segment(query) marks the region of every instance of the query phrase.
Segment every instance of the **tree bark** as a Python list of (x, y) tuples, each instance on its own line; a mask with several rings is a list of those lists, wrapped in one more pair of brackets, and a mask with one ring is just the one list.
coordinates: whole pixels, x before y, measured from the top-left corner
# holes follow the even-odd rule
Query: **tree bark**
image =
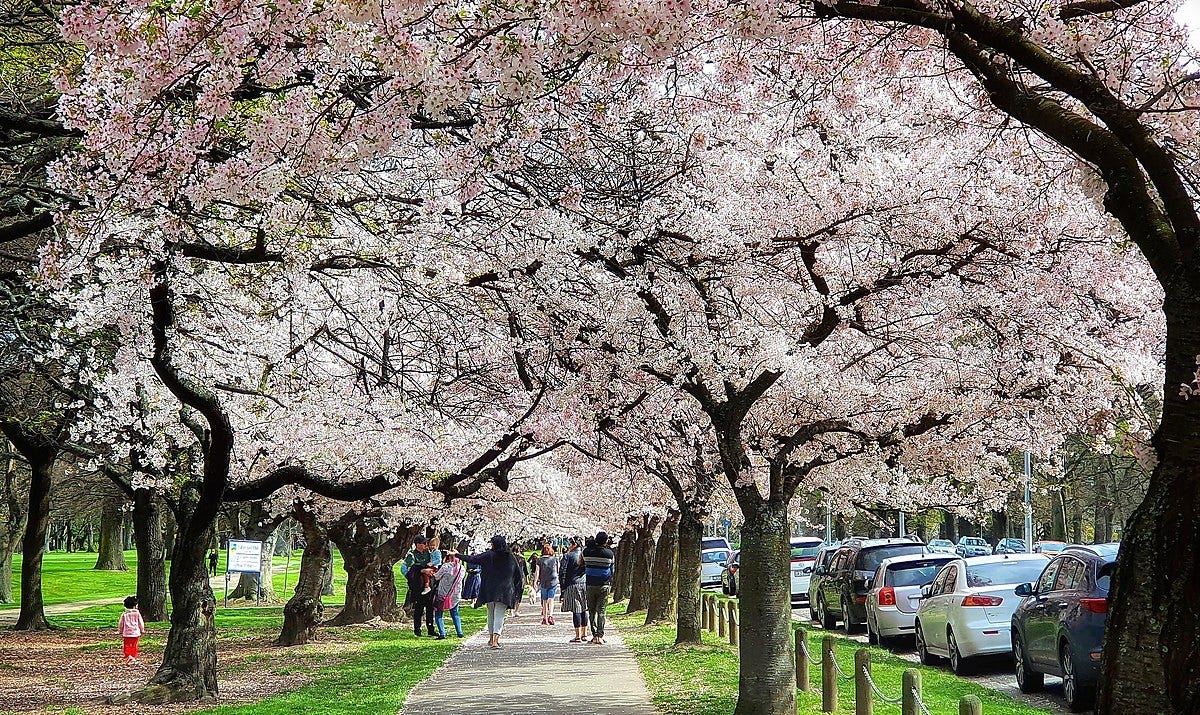
[(51, 628), (45, 617), (42, 587), (42, 565), (50, 516), (50, 492), (54, 454), (25, 454), (30, 464), (31, 474), (26, 529), (22, 542), (21, 601), (20, 613), (14, 630), (45, 630)]
[(678, 526), (678, 558), (676, 644), (701, 644), (701, 552), (703, 525), (700, 519), (687, 512), (682, 512)]
[(377, 616), (390, 621), (399, 619), (399, 610), (393, 566), (408, 552), (416, 535), (421, 532), (421, 527), (400, 527), (393, 536), (379, 543), (376, 534), (364, 520), (358, 519), (345, 524), (336, 524), (329, 529), (329, 538), (338, 546), (347, 575), (345, 604), (341, 611), (329, 624), (340, 626), (369, 621)]
[(655, 544), (654, 532), (661, 520), (658, 516), (653, 517), (645, 516), (638, 528), (638, 537), (635, 545), (630, 576), (630, 592), (627, 613), (646, 610), (654, 575), (652, 570)]
[(790, 526), (785, 501), (763, 501), (749, 512), (743, 507), (744, 524), (742, 532), (739, 578), (740, 640), (739, 694), (734, 715), (793, 715), (796, 711), (790, 599)]
[(636, 549), (637, 531), (632, 528), (627, 528), (623, 533), (615, 555), (616, 559), (614, 578), (613, 603), (628, 599), (631, 594), (633, 571), (633, 557)]
[(14, 599), (12, 585), (12, 563), (13, 555), (21, 541), (27, 522), (27, 513), (28, 497), (14, 457), (11, 452), (5, 460), (4, 479), (0, 486), (3, 490), (0, 496), (3, 501), (6, 518), (0, 524), (0, 603), (11, 603)]
[(139, 601), (139, 609), (146, 621), (163, 621), (167, 619), (166, 602), (167, 588), (162, 523), (159, 504), (152, 489), (142, 488), (135, 491), (133, 514), (133, 527), (135, 547), (137, 552), (137, 593)]
[(680, 512), (671, 509), (663, 522), (653, 558), (653, 576), (650, 588), (646, 624), (675, 621), (677, 605), (677, 576)]
[(315, 637), (317, 629), (323, 618), (324, 609), (321, 598), (322, 585), (329, 544), (328, 534), (316, 521), (314, 516), (306, 512), (300, 512), (297, 517), (302, 525), (305, 538), (305, 547), (302, 557), (300, 571), (293, 595), (284, 607), (284, 625), (276, 644), (282, 646), (304, 645)]
[(164, 523), (163, 528), (163, 538), (165, 559), (169, 561), (172, 559), (175, 548), (176, 534), (176, 522), (175, 515), (169, 510), (162, 513)]
[(122, 509), (124, 500), (114, 495), (105, 498), (102, 506), (99, 538), (98, 557), (94, 570), (121, 571), (128, 571), (123, 552), (122, 528), (123, 518)]
[(324, 554), (322, 574), (322, 578), (321, 595), (333, 595), (335, 592), (333, 580), (334, 574), (332, 546), (327, 539), (324, 549)]
[(1107, 620), (1097, 713), (1149, 713), (1179, 715), (1200, 712), (1200, 619), (1196, 618), (1195, 595), (1200, 588), (1200, 561), (1194, 546), (1200, 539), (1200, 445), (1200, 400), (1180, 396), (1179, 386), (1195, 381), (1196, 355), (1200, 354), (1200, 292), (1178, 277), (1176, 285), (1168, 286), (1164, 309), (1167, 320), (1166, 367), (1162, 420), (1152, 440), (1158, 459), (1144, 500), (1133, 512), (1122, 536), (1120, 554), (1110, 597), (1111, 605)]

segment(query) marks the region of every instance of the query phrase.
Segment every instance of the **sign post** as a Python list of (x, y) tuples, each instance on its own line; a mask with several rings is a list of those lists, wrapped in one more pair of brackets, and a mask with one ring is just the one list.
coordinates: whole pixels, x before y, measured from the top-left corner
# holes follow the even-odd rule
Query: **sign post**
[(225, 594), (225, 606), (228, 607), (229, 581), (231, 573), (254, 573), (258, 575), (258, 581), (259, 585), (256, 589), (256, 606), (260, 605), (261, 587), (261, 561), (263, 542), (230, 539), (227, 546), (227, 568), (225, 576), (226, 585)]

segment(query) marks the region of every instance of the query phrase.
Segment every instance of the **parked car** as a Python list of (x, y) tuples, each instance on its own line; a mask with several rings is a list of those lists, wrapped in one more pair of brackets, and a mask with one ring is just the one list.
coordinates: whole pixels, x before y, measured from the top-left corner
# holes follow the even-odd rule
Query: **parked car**
[(921, 664), (933, 664), (940, 657), (947, 657), (955, 674), (962, 675), (969, 670), (970, 659), (979, 656), (1012, 652), (1010, 633), (1012, 614), (1020, 603), (1012, 591), (1016, 586), (1034, 579), (1041, 574), (1046, 562), (1044, 556), (1031, 554), (1006, 554), (954, 560), (945, 565), (938, 573), (934, 581), (921, 589), (922, 599), (915, 618), (915, 634), (917, 651)]
[(960, 538), (954, 550), (959, 556), (966, 557), (985, 555), (992, 555), (992, 548), (985, 540), (979, 537), (971, 537), (965, 536)]
[(722, 549), (728, 552), (732, 552), (732, 548), (728, 540), (723, 537), (702, 537), (701, 549), (702, 551), (712, 549)]
[(866, 624), (866, 601), (876, 570), (883, 559), (897, 556), (929, 553), (925, 546), (905, 538), (871, 540), (852, 539), (845, 542), (840, 546), (827, 567), (819, 567), (816, 573), (822, 576), (817, 590), (813, 591), (818, 601), (816, 607), (818, 619), (824, 628), (832, 629), (840, 619), (847, 634), (854, 632), (860, 624)]
[(1013, 538), (1004, 538), (999, 540), (993, 553), (997, 554), (1018, 553), (1028, 553), (1028, 549), (1023, 539)]
[(919, 554), (886, 558), (881, 561), (874, 575), (872, 587), (867, 596), (866, 611), (866, 626), (869, 640), (872, 644), (887, 645), (888, 641), (899, 636), (906, 636), (914, 634), (914, 617), (920, 604), (920, 589), (933, 581), (941, 567), (950, 561), (958, 559), (954, 554)]
[(731, 554), (729, 550), (721, 548), (710, 548), (701, 550), (701, 587), (709, 585), (720, 585), (722, 571)]
[(1024, 599), (1011, 618), (1011, 636), (1017, 684), (1021, 692), (1035, 692), (1043, 687), (1045, 674), (1062, 677), (1064, 696), (1070, 709), (1075, 713), (1091, 707), (1098, 679), (1111, 576), (1114, 572), (1118, 550), (1117, 543), (1091, 546), (1068, 546), (1047, 565), (1037, 580), (1017, 586), (1013, 592)]
[(1049, 540), (1035, 542), (1033, 549), (1033, 553), (1044, 553), (1052, 555), (1057, 554), (1067, 547), (1066, 542)]
[(927, 547), (931, 552), (938, 553), (954, 553), (954, 543), (947, 539), (933, 539), (928, 542)]
[(733, 552), (724, 565), (721, 574), (720, 578), (722, 593), (726, 595), (737, 596), (737, 574), (739, 567), (739, 562), (740, 550)]
[(810, 620), (814, 621), (818, 620), (818, 615), (815, 609), (815, 599), (813, 595), (817, 593), (823, 576), (822, 569), (827, 569), (829, 564), (840, 545), (840, 541), (822, 546), (818, 551), (812, 566), (813, 571), (810, 576), (807, 601), (809, 610)]
[(807, 603), (809, 599), (808, 594), (811, 577), (817, 555), (823, 543), (822, 539), (814, 537), (795, 537), (790, 540), (791, 554), (791, 603), (794, 608)]

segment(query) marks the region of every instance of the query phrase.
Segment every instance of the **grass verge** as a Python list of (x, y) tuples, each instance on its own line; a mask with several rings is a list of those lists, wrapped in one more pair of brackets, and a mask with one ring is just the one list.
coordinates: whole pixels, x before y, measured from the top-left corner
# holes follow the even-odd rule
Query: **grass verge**
[[(735, 649), (714, 633), (703, 632), (703, 645), (675, 647), (673, 625), (644, 627), (645, 612), (625, 616), (623, 603), (609, 610), (625, 641), (635, 654), (656, 706), (665, 715), (724, 715), (733, 712), (736, 704), (739, 660)], [(882, 691), (891, 696), (900, 694), (902, 674), (905, 669), (916, 668), (921, 671), (923, 700), (932, 713), (958, 712), (959, 698), (972, 693), (981, 699), (985, 715), (1046, 715), (1049, 711), (1020, 703), (1009, 697), (935, 668), (917, 666), (883, 649), (869, 648), (874, 679)], [(810, 674), (813, 691), (797, 692), (798, 713), (821, 713), (821, 667), (812, 665)], [(836, 637), (839, 664), (845, 673), (853, 673), (854, 650), (865, 646), (853, 640)], [(853, 681), (843, 680), (839, 682), (841, 696), (837, 713), (855, 713)], [(894, 715), (900, 713), (900, 706), (887, 704), (876, 698), (873, 710), (881, 715)], [(810, 637), (818, 644), (809, 648), (817, 651), (823, 631), (813, 631)]]

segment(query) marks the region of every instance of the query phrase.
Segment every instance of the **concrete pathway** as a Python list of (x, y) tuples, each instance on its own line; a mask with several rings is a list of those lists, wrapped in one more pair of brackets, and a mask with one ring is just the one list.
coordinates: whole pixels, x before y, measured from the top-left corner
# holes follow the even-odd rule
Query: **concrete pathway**
[(521, 618), (506, 620), (499, 651), (487, 647), (487, 635), (481, 632), (467, 639), (436, 673), (411, 691), (401, 715), (443, 715), (447, 713), (472, 713), (500, 715), (658, 715), (633, 655), (609, 621), (604, 646), (568, 643), (573, 636), (570, 614), (556, 614), (557, 626), (541, 626), (538, 608), (523, 604)]

